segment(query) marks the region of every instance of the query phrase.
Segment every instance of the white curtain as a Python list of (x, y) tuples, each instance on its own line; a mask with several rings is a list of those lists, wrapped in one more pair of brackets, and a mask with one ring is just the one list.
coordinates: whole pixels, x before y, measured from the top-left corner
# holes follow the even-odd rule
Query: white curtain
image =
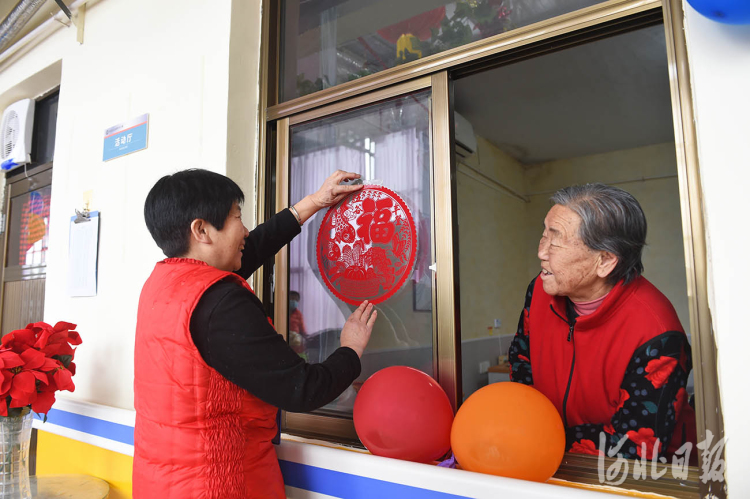
[[(429, 219), (429, 156), (427, 152), (428, 142), (424, 131), (412, 127), (375, 138), (374, 155), (363, 147), (354, 148), (340, 145), (324, 148), (294, 156), (291, 161), (291, 202), (295, 203), (308, 194), (317, 190), (328, 176), (338, 169), (359, 173), (366, 183), (378, 183), (394, 191), (404, 200), (411, 211), (418, 231), (430, 226), (424, 218)], [(313, 335), (323, 330), (342, 327), (351, 307), (333, 296), (319, 277), (316, 248), (317, 233), (326, 211), (321, 211), (303, 227), (302, 234), (295, 239), (290, 246), (290, 289), (300, 293), (300, 307), (308, 333)], [(418, 258), (419, 268), (429, 266), (429, 238), (419, 238), (420, 254), (427, 255), (427, 259)], [(425, 272), (427, 268), (420, 268), (413, 277), (418, 278), (420, 272)], [(372, 165), (366, 173), (366, 164)], [(373, 178), (365, 178), (367, 172)]]

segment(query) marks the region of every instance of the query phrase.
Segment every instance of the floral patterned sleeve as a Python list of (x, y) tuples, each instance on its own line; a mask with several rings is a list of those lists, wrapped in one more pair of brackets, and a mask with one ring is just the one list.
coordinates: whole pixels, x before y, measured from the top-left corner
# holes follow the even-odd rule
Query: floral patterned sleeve
[[(663, 454), (670, 442), (679, 414), (687, 399), (686, 385), (691, 366), (690, 348), (684, 333), (672, 331), (662, 334), (641, 346), (632, 356), (621, 385), (619, 407), (608, 424), (587, 424), (566, 428), (566, 448), (571, 452), (599, 455), (600, 431), (605, 433), (605, 453), (615, 449), (627, 459), (642, 457), (644, 443), (648, 460), (652, 459), (655, 445), (659, 440), (658, 454)], [(628, 439), (619, 445), (626, 434)]]
[(509, 351), (510, 377), (511, 381), (517, 382), (528, 385), (533, 385), (533, 381), (530, 358), (529, 327), (529, 313), (535, 281), (536, 277), (531, 282), (527, 289), (524, 307), (519, 319), (517, 332), (511, 344)]

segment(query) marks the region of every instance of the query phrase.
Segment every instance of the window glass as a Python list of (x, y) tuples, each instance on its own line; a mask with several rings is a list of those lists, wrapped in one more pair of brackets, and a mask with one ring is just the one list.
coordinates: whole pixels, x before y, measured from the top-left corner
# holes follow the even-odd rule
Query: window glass
[(451, 2), (440, 0), (397, 1), (391, 0), (314, 0), (310, 1), (283, 0), (282, 12), (280, 101), (285, 101), (476, 41), (599, 3), (604, 0), (462, 0)]
[[(570, 453), (610, 452), (622, 440), (621, 453), (631, 460), (641, 455), (639, 435), (646, 435), (650, 446), (662, 438), (660, 454), (667, 455), (686, 441), (695, 444), (694, 389), (685, 341), (691, 338), (679, 185), (664, 26), (655, 25), (500, 67), (455, 81), (457, 187), (463, 399), (490, 383), (512, 380), (534, 385), (555, 404), (567, 428)], [(635, 197), (647, 220), (645, 245), (642, 249), (643, 278), (623, 293), (622, 286), (591, 288), (596, 258), (604, 258), (580, 236), (581, 217), (569, 208), (553, 207), (550, 198), (559, 188), (598, 183), (615, 187)], [(596, 227), (585, 232), (591, 242), (621, 253), (623, 263), (639, 257), (630, 250), (641, 237), (633, 216), (614, 229)], [(612, 207), (612, 221), (630, 197), (612, 192), (597, 199), (598, 206)], [(638, 311), (625, 319), (626, 307)], [(533, 279), (536, 285), (529, 295), (527, 288)], [(613, 336), (622, 330), (630, 336)]]
[(46, 254), (48, 246), (51, 185), (13, 198), (11, 200), (7, 267), (13, 267), (20, 266), (25, 267), (46, 265)]
[(362, 375), (345, 393), (321, 410), (339, 415), (351, 415), (358, 388), (374, 372), (391, 365), (407, 365), (433, 375), (432, 259), (430, 175), (431, 169), (430, 138), (430, 92), (421, 91), (348, 112), (291, 127), (290, 200), (293, 204), (318, 188), (327, 177), (338, 168), (361, 174), (365, 187), (358, 196), (353, 196), (344, 201), (341, 209), (323, 210), (305, 224), (300, 235), (290, 243), (289, 282), (290, 295), (289, 340), (292, 347), (310, 362), (322, 362), (340, 345), (340, 333), (346, 319), (363, 299), (377, 301), (378, 318), (368, 347), (362, 358)]

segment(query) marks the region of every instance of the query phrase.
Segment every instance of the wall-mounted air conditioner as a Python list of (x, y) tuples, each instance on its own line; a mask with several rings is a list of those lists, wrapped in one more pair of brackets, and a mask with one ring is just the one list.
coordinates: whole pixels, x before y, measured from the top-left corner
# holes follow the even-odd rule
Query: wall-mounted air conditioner
[(34, 99), (23, 99), (8, 106), (3, 113), (1, 134), (2, 140), (2, 150), (0, 150), (0, 166), (2, 170), (7, 171), (30, 162), (31, 142), (33, 127), (35, 104)]
[(473, 154), (477, 148), (477, 140), (473, 130), (473, 127), (469, 121), (458, 113), (454, 111), (455, 141), (455, 149), (458, 156), (465, 158)]

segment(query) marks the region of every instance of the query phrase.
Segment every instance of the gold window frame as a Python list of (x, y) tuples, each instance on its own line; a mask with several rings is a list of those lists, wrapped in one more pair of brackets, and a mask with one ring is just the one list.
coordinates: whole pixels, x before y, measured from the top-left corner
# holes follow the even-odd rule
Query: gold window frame
[[(438, 374), (443, 380), (452, 375), (455, 384), (451, 400), (457, 401), (456, 391), (460, 385), (460, 349), (457, 268), (453, 262), (453, 238), (457, 233), (450, 227), (438, 227), (455, 217), (455, 175), (451, 144), (436, 146), (435, 137), (448, 137), (452, 133), (451, 88), (448, 71), (461, 66), (461, 71), (481, 70), (487, 67), (489, 59), (517, 60), (524, 57), (523, 49), (554, 40), (557, 47), (579, 43), (575, 35), (586, 30), (593, 32), (603, 25), (612, 33), (628, 27), (631, 20), (660, 13), (665, 29), (675, 140), (690, 320), (693, 343), (693, 358), (696, 393), (696, 420), (698, 441), (704, 441), (709, 430), (716, 440), (724, 438), (723, 419), (718, 384), (717, 351), (708, 302), (706, 237), (689, 64), (684, 32), (684, 12), (681, 0), (612, 0), (478, 41), (282, 103), (278, 103), (280, 25), (278, 0), (263, 0), (261, 63), (259, 126), (257, 224), (269, 217), (267, 190), (272, 169), (286, 161), (282, 144), (287, 143), (289, 122), (316, 115), (316, 110), (349, 109), (348, 103), (366, 104), (382, 99), (391, 92), (399, 93), (399, 85), (429, 78), (433, 89), (433, 158), (435, 196), (450, 194), (451, 203), (434, 203), (435, 229), (451, 236), (443, 241), (442, 254), (436, 237), (435, 251), (438, 263), (450, 254), (451, 272), (437, 272), (444, 278), (436, 284), (439, 331), (452, 331), (450, 338), (437, 337), (435, 344), (444, 355), (444, 348), (453, 348), (452, 357), (440, 358)], [(679, 497), (726, 497), (725, 482), (699, 483), (697, 469), (691, 468), (688, 487), (677, 482), (626, 480), (622, 487), (661, 493)], [(567, 455), (557, 477), (595, 486), (599, 483), (590, 456)], [(287, 254), (283, 249), (276, 261), (275, 315), (280, 332), (286, 331), (279, 319), (286, 320), (285, 281), (279, 273)], [(285, 177), (277, 172), (276, 209), (285, 207), (280, 198), (289, 190)], [(329, 420), (316, 425), (321, 436), (331, 436)], [(264, 282), (261, 275), (257, 272), (254, 283), (262, 296)], [(268, 140), (267, 129), (276, 127), (276, 141)], [(274, 148), (276, 164), (270, 164), (269, 148)], [(723, 452), (714, 458), (724, 459)], [(323, 420), (336, 419), (315, 416)]]
[[(291, 116), (277, 120), (275, 212), (289, 207), (289, 164), (290, 126), (340, 113), (420, 90), (431, 89), (431, 129), (432, 175), (431, 179), (433, 260), (436, 264), (436, 270), (433, 274), (433, 341), (433, 370), (436, 379), (445, 390), (455, 410), (459, 396), (460, 381), (455, 370), (457, 364), (456, 355), (461, 353), (457, 348), (458, 315), (456, 309), (457, 275), (454, 255), (455, 217), (455, 178), (452, 174), (452, 141), (435, 141), (434, 137), (448, 135), (452, 129), (452, 111), (448, 108), (450, 84), (446, 70), (430, 76), (423, 77)], [(286, 413), (282, 417), (283, 429), (306, 435), (324, 438), (335, 438), (348, 442), (359, 443), (351, 419), (311, 414)], [(285, 246), (276, 256), (274, 268), (274, 281), (275, 285), (274, 316), (277, 330), (286, 337), (288, 312), (287, 301), (289, 276), (288, 271), (289, 251)], [(454, 200), (447, 203), (435, 203), (436, 199)]]

